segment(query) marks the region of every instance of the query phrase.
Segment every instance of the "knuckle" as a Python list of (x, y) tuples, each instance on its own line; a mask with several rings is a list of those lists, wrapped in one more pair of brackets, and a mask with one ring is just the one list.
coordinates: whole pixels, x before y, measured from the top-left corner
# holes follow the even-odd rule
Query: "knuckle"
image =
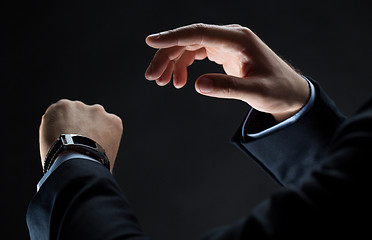
[(241, 26), (237, 28), (238, 30), (239, 31), (243, 33), (243, 34), (247, 36), (251, 36), (255, 34), (253, 32), (250, 28), (246, 27), (243, 27)]
[(68, 99), (59, 99), (61, 100), (57, 101), (57, 104), (70, 104), (74, 101), (72, 101)]
[(46, 109), (45, 114), (54, 109), (57, 105), (57, 103), (52, 103), (54, 104), (48, 105), (50, 106)]
[(231, 27), (240, 28), (241, 28), (243, 27), (239, 24), (232, 24)]
[(61, 99), (56, 102), (50, 105), (45, 112), (43, 116), (43, 118), (47, 118), (50, 115), (54, 113), (62, 110), (68, 107), (71, 102), (70, 100), (65, 99)]
[(87, 105), (81, 101), (78, 100), (71, 102), (76, 105), (74, 106), (81, 107), (86, 107)]
[(55, 109), (57, 107), (66, 107), (68, 106), (73, 102), (67, 99), (61, 99), (54, 104), (51, 105), (54, 105)]
[(199, 40), (199, 44), (202, 45), (203, 45), (204, 40), (206, 32), (208, 29), (208, 25), (203, 23), (196, 23), (192, 25), (191, 26), (195, 33), (194, 33), (197, 37), (198, 35)]
[(115, 126), (116, 127), (120, 129), (121, 130), (123, 130), (123, 124), (122, 119), (118, 116), (114, 114), (110, 114), (111, 116), (112, 121)]
[(191, 27), (196, 29), (201, 30), (206, 28), (206, 24), (202, 23), (194, 23), (196, 24), (192, 24)]
[(191, 24), (192, 29), (194, 29), (196, 33), (196, 34), (200, 35), (204, 34), (204, 33), (208, 27), (206, 24), (202, 23), (196, 23), (192, 25)]
[(177, 32), (177, 29), (169, 29), (171, 30), (167, 30), (165, 33), (169, 35), (171, 35)]
[(95, 105), (92, 105), (93, 110), (98, 111), (105, 111), (104, 107), (102, 105), (98, 104), (93, 104)]

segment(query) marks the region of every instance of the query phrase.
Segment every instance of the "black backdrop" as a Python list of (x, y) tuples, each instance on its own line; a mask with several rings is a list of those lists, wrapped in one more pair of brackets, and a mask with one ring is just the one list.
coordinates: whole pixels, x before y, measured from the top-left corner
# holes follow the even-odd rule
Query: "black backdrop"
[(319, 81), (345, 114), (350, 115), (370, 94), (372, 86), (370, 66), (372, 55), (370, 44), (372, 39), (370, 27), (371, 19), (370, 8), (356, 1), (279, 1), (275, 0), (217, 1), (96, 1), (38, 1), (2, 3), (1, 48), (1, 116), (2, 128), (1, 145), (2, 149), (1, 170), (0, 239), (28, 239), (25, 218), (26, 207), (35, 192), (37, 183), (41, 176), (40, 160), (38, 154), (38, 128), (41, 116), (48, 105), (62, 98), (80, 100), (89, 104), (100, 103), (109, 111), (121, 116), (124, 123), (124, 133), (116, 164), (115, 177), (124, 190), (144, 229), (152, 239), (195, 239), (210, 228), (231, 223), (248, 214), (257, 203), (281, 188), (256, 165), (229, 143), (230, 139), (245, 115), (248, 107), (239, 101), (208, 98), (197, 94), (194, 89), (194, 80), (198, 75), (209, 72), (222, 72), (221, 68), (205, 61), (198, 62), (189, 68), (189, 82), (183, 90), (176, 90), (170, 86), (160, 87), (144, 79), (143, 74), (155, 51), (145, 45), (144, 38), (148, 34), (196, 22), (223, 24), (237, 23), (250, 27), (271, 47), (305, 73)]

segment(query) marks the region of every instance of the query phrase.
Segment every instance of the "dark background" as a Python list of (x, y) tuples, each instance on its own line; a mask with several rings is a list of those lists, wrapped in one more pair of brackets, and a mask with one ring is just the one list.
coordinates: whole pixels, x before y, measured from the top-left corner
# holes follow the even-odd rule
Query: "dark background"
[(180, 91), (171, 86), (161, 87), (144, 79), (144, 72), (155, 51), (145, 45), (144, 38), (149, 34), (197, 22), (220, 24), (238, 23), (251, 28), (274, 50), (308, 75), (318, 80), (346, 115), (350, 115), (369, 97), (372, 88), (371, 73), (371, 11), (368, 1), (279, 1), (275, 0), (233, 1), (108, 1), (44, 1), (1, 3), (1, 71), (1, 145), (2, 149), (1, 170), (0, 239), (28, 239), (25, 215), (28, 203), (35, 192), (37, 182), (42, 176), (38, 151), (38, 130), (41, 115), (49, 105), (61, 98), (80, 100), (89, 104), (100, 103), (110, 112), (116, 113), (124, 121), (124, 133), (114, 175), (124, 190), (146, 232), (155, 240), (177, 239), (181, 240), (194, 239), (213, 227), (231, 223), (248, 214), (257, 203), (281, 188), (251, 160), (233, 146), (229, 141), (244, 117), (248, 108), (245, 104), (237, 101), (208, 98), (197, 94), (194, 89), (194, 80), (202, 73), (223, 71), (220, 67), (204, 61), (196, 63), (189, 68), (189, 83)]

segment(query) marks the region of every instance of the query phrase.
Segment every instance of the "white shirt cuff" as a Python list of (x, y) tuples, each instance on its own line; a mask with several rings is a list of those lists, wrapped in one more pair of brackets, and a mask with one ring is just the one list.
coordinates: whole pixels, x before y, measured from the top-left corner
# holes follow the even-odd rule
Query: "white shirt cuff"
[(308, 81), (310, 88), (310, 98), (306, 105), (298, 112), (296, 114), (289, 118), (277, 124), (262, 131), (257, 133), (247, 134), (244, 133), (245, 126), (251, 114), (254, 110), (252, 107), (248, 114), (244, 122), (242, 129), (242, 136), (247, 136), (251, 138), (260, 138), (268, 135), (274, 132), (284, 128), (294, 123), (304, 115), (311, 109), (314, 104), (315, 100), (315, 89), (312, 83), (304, 76), (303, 77)]

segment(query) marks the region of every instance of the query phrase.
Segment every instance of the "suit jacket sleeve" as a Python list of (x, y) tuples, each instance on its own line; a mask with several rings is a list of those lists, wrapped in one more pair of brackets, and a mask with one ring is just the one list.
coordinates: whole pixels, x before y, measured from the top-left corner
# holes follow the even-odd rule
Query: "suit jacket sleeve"
[[(249, 155), (278, 182), (282, 185), (287, 187), (292, 186), (298, 186), (301, 182), (319, 162), (322, 158), (320, 157), (326, 150), (335, 132), (345, 119), (345, 118), (338, 110), (334, 103), (325, 93), (317, 82), (311, 80), (315, 88), (315, 101), (312, 109), (299, 119), (293, 124), (262, 138), (251, 138), (247, 136), (242, 136), (241, 126), (233, 138), (233, 142), (242, 150)], [(258, 121), (264, 118), (265, 113), (256, 113)], [(255, 125), (260, 125), (256, 123), (254, 118), (250, 124)]]
[(356, 115), (349, 119), (344, 121), (332, 104), (317, 85), (318, 97), (316, 104), (311, 112), (294, 125), (263, 139), (241, 139), (238, 145), (283, 184), (286, 188), (261, 203), (253, 209), (250, 215), (233, 225), (218, 229), (204, 236), (204, 240), (211, 239), (225, 240), (252, 239), (312, 239), (321, 237), (330, 239), (347, 238), (357, 239), (370, 234), (368, 217), (371, 213), (371, 197), (369, 193), (370, 185), (370, 171), (372, 151), (372, 100), (367, 103)]
[(83, 159), (72, 159), (65, 162), (54, 171), (48, 178), (30, 203), (27, 214), (27, 223), (31, 239), (41, 240), (46, 239), (133, 239), (139, 240), (147, 238), (142, 231), (137, 220), (118, 185), (109, 171), (99, 163)]

